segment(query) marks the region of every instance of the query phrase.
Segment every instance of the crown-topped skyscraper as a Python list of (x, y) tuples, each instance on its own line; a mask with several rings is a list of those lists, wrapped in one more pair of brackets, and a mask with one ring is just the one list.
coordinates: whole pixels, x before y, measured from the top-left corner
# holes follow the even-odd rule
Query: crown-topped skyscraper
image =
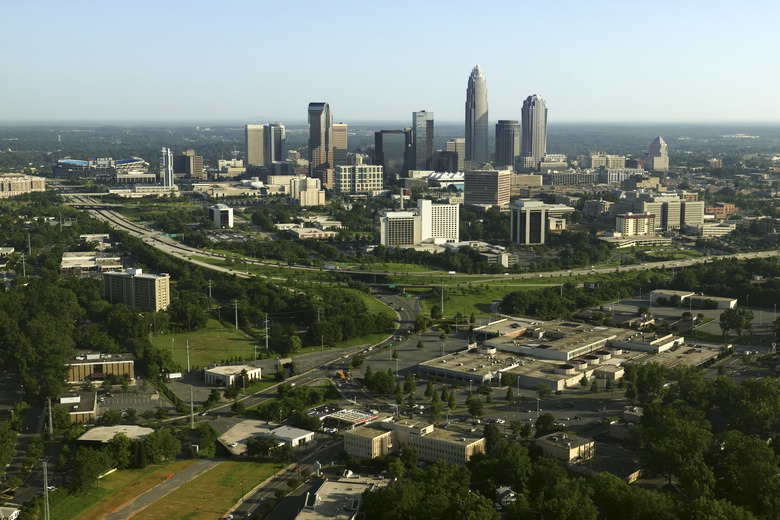
[(523, 161), (521, 167), (524, 169), (538, 169), (538, 164), (546, 154), (547, 136), (547, 109), (546, 102), (540, 97), (536, 95), (531, 95), (524, 101), (522, 109), (521, 146), (521, 154)]
[(487, 89), (485, 76), (480, 66), (476, 65), (473, 69), (468, 80), (467, 91), (465, 123), (465, 141), (466, 147), (465, 160), (481, 167), (488, 161), (488, 112)]

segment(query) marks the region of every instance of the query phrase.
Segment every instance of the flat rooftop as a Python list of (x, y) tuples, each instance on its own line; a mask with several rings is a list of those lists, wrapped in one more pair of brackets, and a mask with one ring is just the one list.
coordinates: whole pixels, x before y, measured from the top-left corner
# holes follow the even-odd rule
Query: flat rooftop
[[(363, 492), (387, 486), (391, 480), (374, 477), (350, 477), (325, 482), (316, 493), (317, 500), (312, 507), (305, 507), (294, 519), (299, 520), (320, 520), (324, 518), (331, 518), (347, 520), (353, 518), (360, 506)], [(313, 503), (312, 497), (310, 497), (308, 506)]]
[(135, 425), (115, 425), (117, 426), (95, 427), (90, 429), (76, 440), (83, 442), (93, 442), (108, 443), (116, 434), (121, 433), (133, 440), (138, 439), (143, 440), (154, 431), (154, 429)]
[(254, 367), (249, 365), (245, 365), (232, 365), (218, 366), (210, 368), (205, 369), (206, 372), (213, 373), (221, 375), (233, 375), (240, 374), (242, 370), (246, 370), (249, 373), (258, 369), (258, 367)]

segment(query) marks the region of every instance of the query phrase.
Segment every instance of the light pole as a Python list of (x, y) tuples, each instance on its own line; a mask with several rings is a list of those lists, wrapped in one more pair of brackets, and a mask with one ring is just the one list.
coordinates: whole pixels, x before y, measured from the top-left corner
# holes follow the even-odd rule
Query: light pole
[(537, 397), (537, 408), (536, 415), (537, 421), (539, 417), (540, 405), (540, 399), (541, 398)]
[(324, 349), (324, 334), (322, 334), (321, 337), (321, 351), (325, 350)]

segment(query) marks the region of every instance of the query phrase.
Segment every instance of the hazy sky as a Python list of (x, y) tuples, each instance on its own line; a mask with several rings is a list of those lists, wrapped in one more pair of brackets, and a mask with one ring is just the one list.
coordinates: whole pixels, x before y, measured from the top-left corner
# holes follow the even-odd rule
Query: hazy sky
[(519, 119), (523, 98), (535, 93), (547, 100), (550, 122), (577, 121), (747, 121), (780, 122), (780, 40), (774, 27), (780, 19), (779, 0), (573, 1), (451, 1), (406, 0), (326, 1), (136, 0), (124, 1), (0, 0), (0, 121), (111, 120), (188, 120), (206, 123), (221, 120), (252, 122), (304, 120), (309, 101), (328, 101), (336, 121), (410, 121), (412, 110), (433, 110), (437, 121), (463, 121), (467, 78), (474, 65), (480, 63), (487, 78), (490, 121)]

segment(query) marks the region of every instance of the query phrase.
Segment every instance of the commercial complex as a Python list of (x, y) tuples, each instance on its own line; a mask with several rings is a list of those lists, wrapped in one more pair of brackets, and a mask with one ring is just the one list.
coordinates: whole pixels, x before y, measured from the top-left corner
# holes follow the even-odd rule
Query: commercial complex
[(100, 381), (105, 380), (108, 375), (120, 377), (126, 376), (134, 380), (134, 356), (129, 353), (111, 354), (87, 352), (80, 352), (67, 362), (68, 371), (67, 382), (72, 384), (84, 381)]
[(204, 379), (207, 384), (227, 387), (234, 386), (241, 383), (241, 374), (246, 371), (248, 381), (249, 380), (261, 379), (261, 368), (248, 365), (239, 364), (237, 365), (215, 366), (204, 368)]
[(409, 169), (422, 170), (428, 170), (432, 169), (432, 165), (434, 148), (433, 144), (434, 134), (434, 116), (433, 112), (428, 112), (424, 111), (413, 112), (412, 119), (412, 140), (411, 163), (408, 165)]
[(319, 172), (334, 168), (333, 151), (332, 117), (328, 103), (324, 102), (311, 102), (308, 107), (308, 133), (309, 163), (310, 173)]
[(411, 246), (427, 243), (443, 244), (457, 242), (459, 238), (459, 204), (434, 204), (431, 200), (418, 199), (417, 208), (397, 211), (386, 211), (380, 218), (380, 243), (386, 247)]
[(112, 303), (118, 303), (144, 311), (158, 311), (167, 309), (170, 302), (170, 278), (167, 273), (159, 274), (151, 274), (143, 273), (141, 269), (132, 268), (124, 272), (108, 273), (103, 274), (104, 286), (104, 297)]
[(205, 178), (205, 173), (203, 167), (203, 157), (195, 154), (194, 149), (189, 149), (173, 157), (173, 167), (175, 175), (182, 176), (192, 179), (197, 179), (201, 180)]
[(0, 198), (7, 198), (29, 193), (34, 192), (45, 191), (45, 178), (30, 176), (22, 174), (8, 173), (10, 174), (0, 174)]
[(337, 166), (335, 170), (334, 185), (335, 191), (340, 193), (353, 194), (366, 193), (381, 190), (383, 185), (383, 170), (382, 166), (374, 165), (346, 165), (344, 166)]
[(325, 205), (325, 192), (321, 187), (321, 183), (320, 179), (308, 177), (290, 179), (290, 194), (297, 204), (302, 207), (311, 206), (321, 206)]
[(465, 110), (465, 161), (481, 167), (488, 161), (488, 108), (486, 80), (480, 65), (475, 65), (468, 79)]
[(510, 241), (522, 245), (545, 244), (547, 233), (551, 231), (562, 231), (565, 227), (564, 213), (573, 212), (574, 208), (558, 204), (547, 204), (538, 200), (517, 200), (510, 208)]
[(655, 215), (651, 214), (634, 214), (630, 213), (622, 214), (616, 216), (615, 230), (616, 234), (624, 237), (641, 236), (649, 236), (655, 234)]
[(508, 204), (510, 200), (510, 180), (511, 174), (509, 170), (471, 170), (465, 172), (464, 179), (464, 204), (472, 206), (480, 205), (499, 206), (504, 206)]

